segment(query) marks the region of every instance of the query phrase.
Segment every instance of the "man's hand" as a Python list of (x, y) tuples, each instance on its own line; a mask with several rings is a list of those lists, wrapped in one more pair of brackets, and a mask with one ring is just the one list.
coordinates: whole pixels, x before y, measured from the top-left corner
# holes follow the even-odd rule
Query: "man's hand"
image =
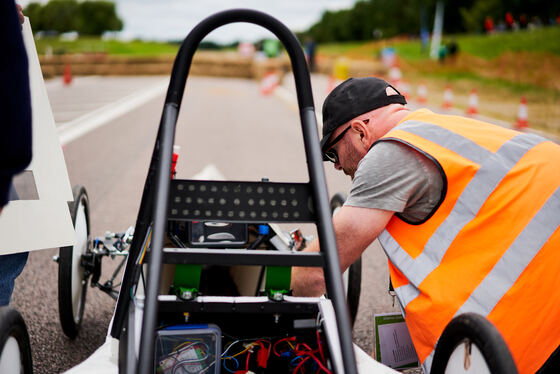
[[(376, 209), (343, 206), (333, 218), (333, 222), (338, 248), (339, 259), (342, 273), (346, 270), (378, 236), (388, 223), (395, 212)], [(291, 286), (295, 296), (319, 296), (325, 293), (325, 285), (323, 272), (322, 268), (293, 267), (292, 272), (292, 279)], [(314, 252), (319, 251), (319, 243), (317, 238), (303, 251)]]
[(18, 4), (16, 4), (17, 9), (19, 18), (20, 19), (20, 23), (23, 24), (24, 22), (24, 16), (22, 8), (22, 6)]

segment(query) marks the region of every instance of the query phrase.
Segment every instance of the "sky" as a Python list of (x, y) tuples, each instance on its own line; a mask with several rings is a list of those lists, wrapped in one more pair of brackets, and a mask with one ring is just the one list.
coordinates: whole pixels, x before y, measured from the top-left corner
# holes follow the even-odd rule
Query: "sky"
[[(116, 0), (117, 12), (124, 23), (124, 28), (119, 37), (124, 39), (169, 40), (183, 39), (193, 27), (205, 18), (219, 11), (234, 8), (249, 8), (259, 10), (269, 14), (277, 18), (293, 31), (304, 31), (318, 21), (325, 10), (334, 10), (351, 8), (356, 0)], [(210, 40), (221, 43), (228, 43), (239, 40), (252, 42), (272, 35), (262, 27), (250, 24), (238, 23), (224, 26), (209, 34), (206, 40)], [(32, 0), (15, 0), (24, 6)], [(38, 0), (44, 4), (47, 0)]]

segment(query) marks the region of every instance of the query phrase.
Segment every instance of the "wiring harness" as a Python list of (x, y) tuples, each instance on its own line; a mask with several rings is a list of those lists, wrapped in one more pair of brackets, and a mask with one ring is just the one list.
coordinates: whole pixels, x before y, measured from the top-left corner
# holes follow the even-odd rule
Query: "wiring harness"
[[(278, 363), (283, 362), (289, 373), (298, 374), (321, 373), (332, 374), (328, 361), (325, 356), (319, 330), (316, 330), (316, 348), (311, 347), (308, 339), (304, 339), (294, 336), (272, 339), (265, 338), (257, 339), (240, 339), (229, 342), (221, 356), (222, 366), (227, 372), (235, 374), (278, 372)], [(270, 364), (274, 360), (275, 364), (273, 369)]]

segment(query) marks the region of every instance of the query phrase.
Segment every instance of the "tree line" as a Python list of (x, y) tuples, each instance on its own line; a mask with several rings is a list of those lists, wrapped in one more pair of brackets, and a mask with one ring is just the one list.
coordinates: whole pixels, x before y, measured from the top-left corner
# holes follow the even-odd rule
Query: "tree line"
[[(382, 37), (392, 37), (398, 35), (418, 35), (422, 29), (430, 32), (433, 25), (435, 9), (438, 0), (360, 0), (350, 9), (324, 12), (320, 20), (304, 33), (312, 38), (317, 42), (354, 41), (365, 40)], [(478, 32), (483, 31), (485, 17), (492, 17), (496, 23), (504, 19), (506, 13), (512, 14), (515, 19), (537, 19), (544, 24), (560, 16), (560, 1), (538, 0), (440, 0), (444, 5), (444, 20), (443, 24), (444, 32), (449, 33)]]
[(52, 0), (45, 4), (34, 2), (29, 3), (24, 9), (24, 14), (29, 18), (34, 31), (52, 31), (60, 33), (72, 31), (76, 31), (81, 35), (86, 35), (99, 36), (106, 31), (118, 31), (123, 29), (123, 21), (117, 16), (116, 12), (115, 3), (108, 1), (94, 1), (88, 0), (79, 2), (76, 0)]

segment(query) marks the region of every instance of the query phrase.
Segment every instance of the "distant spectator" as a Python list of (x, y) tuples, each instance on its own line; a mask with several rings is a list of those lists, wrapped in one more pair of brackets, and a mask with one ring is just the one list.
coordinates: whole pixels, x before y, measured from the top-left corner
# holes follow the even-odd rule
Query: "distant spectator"
[(492, 17), (488, 16), (486, 16), (484, 23), (484, 27), (487, 33), (489, 34), (493, 33), (494, 29), (494, 23)]
[(448, 54), (448, 50), (446, 45), (445, 44), (441, 44), (438, 51), (438, 61), (443, 64), (444, 63)]
[(457, 43), (454, 39), (451, 39), (447, 45), (447, 54), (451, 63), (455, 63), (459, 51), (459, 47)]
[(427, 28), (423, 27), (422, 27), (420, 32), (421, 44), (421, 48), (422, 52), (427, 52), (429, 49), (430, 38), (430, 34)]
[(505, 20), (507, 27), (508, 30), (512, 30), (514, 26), (514, 22), (515, 22), (512, 14), (510, 13), (512, 12), (507, 12), (505, 16)]
[(506, 23), (502, 20), (500, 20), (494, 28), (494, 32), (498, 33), (499, 32), (505, 32), (507, 29)]
[(268, 58), (273, 58), (278, 56), (280, 52), (280, 45), (278, 40), (276, 39), (267, 39), (263, 41), (263, 51)]
[(533, 16), (529, 25), (532, 27), (530, 28), (539, 28), (543, 26), (543, 23), (539, 16)]
[(315, 59), (315, 55), (316, 45), (314, 41), (311, 37), (307, 37), (305, 41), (305, 44), (304, 49), (310, 72), (314, 72), (316, 64)]
[(527, 18), (525, 14), (521, 14), (519, 17), (520, 28), (523, 29), (527, 28), (528, 23)]

